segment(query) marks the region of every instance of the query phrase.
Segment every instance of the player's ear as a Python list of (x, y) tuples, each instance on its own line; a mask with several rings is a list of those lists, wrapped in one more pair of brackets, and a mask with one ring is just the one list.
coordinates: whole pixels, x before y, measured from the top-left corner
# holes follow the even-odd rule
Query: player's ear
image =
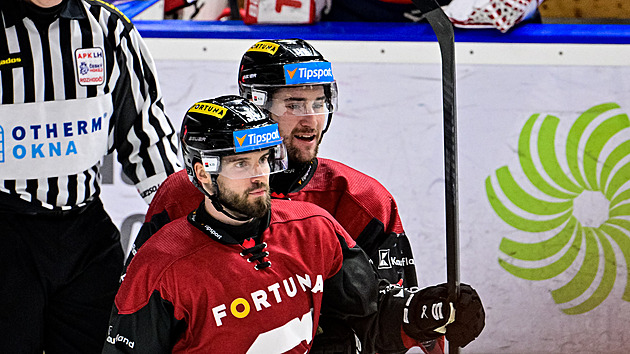
[(198, 162), (194, 164), (194, 171), (196, 176), (199, 181), (200, 182), (204, 184), (210, 183), (210, 176), (205, 170), (202, 164), (203, 163)]

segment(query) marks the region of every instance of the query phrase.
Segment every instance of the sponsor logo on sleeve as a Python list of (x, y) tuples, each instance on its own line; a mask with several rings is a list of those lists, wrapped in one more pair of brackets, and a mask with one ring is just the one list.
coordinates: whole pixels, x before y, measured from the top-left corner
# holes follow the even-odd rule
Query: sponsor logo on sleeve
[(379, 259), (377, 267), (379, 269), (390, 269), (394, 266), (399, 267), (404, 267), (410, 265), (414, 265), (414, 259), (409, 257), (403, 257), (399, 258), (390, 254), (390, 249), (379, 249)]
[(134, 348), (135, 344), (135, 342), (124, 336), (119, 334), (112, 335), (112, 326), (109, 326), (108, 333), (106, 340), (108, 344), (116, 345), (117, 342), (122, 343), (128, 347), (132, 349)]
[[(103, 128), (102, 122), (106, 120), (107, 112), (104, 112), (102, 116), (93, 117), (75, 121), (66, 121), (59, 123), (21, 125), (13, 126), (7, 134), (8, 146), (12, 147), (7, 153), (17, 161), (29, 159), (33, 160), (80, 154), (79, 148), (80, 144), (76, 142), (75, 137), (80, 136), (86, 136), (100, 132)], [(5, 137), (4, 128), (0, 125), (0, 162), (5, 162)]]
[(158, 188), (159, 188), (159, 184), (155, 185), (154, 185), (148, 188), (143, 191), (139, 191), (140, 196), (143, 198), (145, 198), (157, 192)]

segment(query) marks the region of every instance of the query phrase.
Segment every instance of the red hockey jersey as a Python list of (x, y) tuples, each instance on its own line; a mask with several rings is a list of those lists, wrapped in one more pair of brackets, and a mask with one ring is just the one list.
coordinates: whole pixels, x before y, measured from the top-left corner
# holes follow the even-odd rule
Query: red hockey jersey
[(320, 313), (352, 323), (368, 351), (395, 352), (407, 349), (403, 343), (414, 344), (402, 331), (402, 309), (411, 293), (399, 287), (393, 287), (379, 281), (370, 269), (368, 258), (343, 229), (327, 212), (310, 203), (274, 200), (268, 226), (259, 237), (258, 244), (264, 243), (265, 261), (271, 262), (271, 266), (257, 270), (243, 247), (227, 234), (195, 220), (201, 208), (186, 218), (181, 218), (165, 226), (146, 242), (131, 263), (117, 295), (104, 353), (304, 353), (309, 350), (316, 330)]

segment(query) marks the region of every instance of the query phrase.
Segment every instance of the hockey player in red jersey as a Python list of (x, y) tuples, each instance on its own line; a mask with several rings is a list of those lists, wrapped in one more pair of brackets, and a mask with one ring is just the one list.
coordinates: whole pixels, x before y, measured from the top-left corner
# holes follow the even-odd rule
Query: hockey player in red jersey
[(132, 260), (116, 297), (104, 353), (304, 353), (309, 351), (318, 326), (320, 314), (349, 324), (355, 331), (365, 352), (399, 353), (414, 345), (445, 333), (448, 339), (462, 346), (476, 338), (483, 328), (485, 315), (478, 294), (470, 287), (462, 284), (462, 295), (456, 304), (448, 303), (446, 284), (412, 291), (378, 278), (367, 256), (329, 213), (312, 203), (270, 199), (269, 175), (286, 169), (286, 153), (277, 126), (251, 102), (237, 96), (223, 96), (215, 99), (198, 102), (189, 109), (184, 119), (180, 135), (186, 169), (191, 181), (204, 195), (203, 202), (193, 212), (166, 225), (145, 243)]
[[(244, 53), (240, 64), (239, 77), (239, 87), (242, 96), (248, 98), (268, 112), (278, 124), (289, 155), (289, 169), (271, 177), (272, 197), (311, 202), (329, 211), (373, 261), (380, 277), (407, 287), (417, 286), (414, 258), (409, 241), (404, 231), (393, 196), (376, 180), (339, 162), (329, 159), (317, 157), (319, 146), (337, 108), (337, 88), (331, 65), (315, 48), (305, 41), (297, 39), (259, 41)], [(324, 321), (324, 335), (317, 337), (313, 351), (319, 351), (321, 341), (322, 352), (330, 352), (329, 346), (339, 347), (344, 329)], [(425, 352), (443, 353), (443, 340), (424, 343)], [(346, 348), (354, 342), (346, 337)], [(350, 348), (342, 352), (355, 352)], [(325, 326), (335, 326), (327, 330)], [(328, 333), (335, 338), (327, 338)]]

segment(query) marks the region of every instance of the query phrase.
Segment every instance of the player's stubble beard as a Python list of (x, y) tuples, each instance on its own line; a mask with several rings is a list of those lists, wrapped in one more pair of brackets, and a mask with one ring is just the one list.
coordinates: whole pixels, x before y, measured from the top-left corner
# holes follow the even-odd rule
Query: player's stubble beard
[[(319, 147), (321, 143), (322, 139), (322, 133), (314, 129), (299, 129), (295, 128), (291, 133), (291, 140), (283, 139), (287, 150), (288, 157), (290, 162), (298, 163), (302, 164), (307, 163), (314, 159), (318, 154)], [(310, 150), (306, 151), (301, 149), (293, 144), (293, 140), (298, 138), (293, 137), (297, 134), (297, 135), (306, 134), (313, 134), (315, 135), (314, 139), (318, 142), (315, 146), (314, 150)]]
[[(219, 199), (220, 203), (229, 209), (248, 217), (257, 218), (264, 217), (269, 210), (271, 206), (269, 186), (263, 182), (257, 182), (241, 194), (233, 192), (224, 188), (220, 180), (218, 180), (217, 184), (219, 191)], [(265, 188), (265, 195), (260, 197), (256, 197), (252, 202), (248, 192), (261, 188)]]

